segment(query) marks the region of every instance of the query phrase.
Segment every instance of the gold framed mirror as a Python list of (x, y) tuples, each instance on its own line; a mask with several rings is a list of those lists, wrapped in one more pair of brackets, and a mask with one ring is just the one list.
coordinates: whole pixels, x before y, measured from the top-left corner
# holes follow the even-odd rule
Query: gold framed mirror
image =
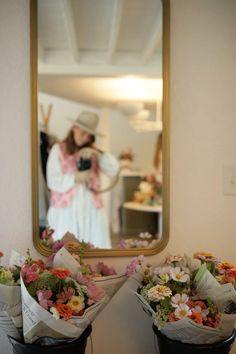
[[(125, 220), (131, 221), (131, 215), (133, 215), (134, 223), (138, 224), (141, 215), (140, 211), (143, 212), (146, 226), (141, 226), (140, 233), (145, 234), (149, 222), (146, 216), (146, 211), (151, 211), (153, 220), (158, 217), (157, 231), (153, 231), (152, 237), (154, 242), (152, 247), (140, 247), (138, 242), (134, 245), (123, 248), (112, 245), (112, 248), (104, 249), (96, 247), (85, 252), (85, 257), (133, 256), (138, 254), (151, 255), (158, 253), (165, 247), (168, 242), (169, 236), (169, 147), (170, 143), (169, 138), (169, 39), (170, 17), (170, 7), (169, 0), (150, 0), (150, 8), (155, 10), (159, 1), (161, 6), (161, 23), (160, 20), (160, 15), (157, 23), (157, 15), (153, 10), (152, 25), (148, 41), (145, 45), (145, 49), (140, 62), (147, 65), (144, 71), (145, 65), (135, 65), (129, 62), (129, 71), (121, 70), (122, 66), (113, 64), (118, 62), (114, 61), (115, 52), (115, 48), (121, 46), (118, 42), (118, 34), (121, 29), (126, 28), (122, 14), (127, 10), (132, 10), (130, 7), (131, 2), (117, 0), (108, 3), (111, 5), (113, 4), (112, 13), (116, 15), (111, 22), (112, 28), (112, 32), (110, 35), (109, 52), (105, 59), (101, 56), (102, 64), (98, 67), (93, 66), (93, 71), (87, 63), (80, 67), (77, 60), (78, 55), (81, 54), (78, 50), (78, 41), (76, 44), (75, 25), (71, 26), (68, 21), (74, 16), (73, 11), (78, 10), (79, 5), (86, 4), (80, 0), (64, 0), (60, 2), (65, 12), (64, 16), (67, 22), (67, 30), (70, 34), (70, 40), (73, 59), (78, 68), (77, 75), (90, 84), (92, 78), (103, 79), (119, 79), (125, 75), (135, 75), (150, 82), (155, 79), (159, 82), (159, 87), (161, 81), (162, 96), (161, 103), (157, 97), (155, 103), (146, 102), (143, 107), (143, 99), (132, 102), (130, 97), (125, 103), (120, 99), (115, 101), (116, 108), (122, 111), (119, 117), (121, 117), (124, 110), (135, 110), (140, 103), (145, 112), (148, 108), (152, 112), (150, 121), (146, 122), (145, 129), (152, 131), (152, 135), (146, 134), (146, 137), (139, 135), (139, 151), (141, 154), (140, 146), (144, 145), (144, 141), (152, 141), (154, 135), (160, 137), (160, 131), (156, 123), (158, 113), (161, 117), (162, 153), (162, 163), (161, 206), (145, 205), (137, 211), (133, 205), (131, 208), (129, 200), (122, 204), (122, 226)], [(36, 249), (43, 255), (48, 255), (52, 252), (50, 248), (46, 246), (41, 237), (42, 228), (40, 222), (40, 198), (41, 198), (39, 165), (41, 160), (39, 148), (39, 115), (43, 116), (44, 126), (47, 125), (47, 121), (50, 117), (51, 110), (55, 110), (54, 109), (47, 97), (57, 96), (61, 99), (68, 99), (69, 85), (71, 84), (72, 72), (69, 65), (66, 66), (66, 71), (60, 77), (58, 69), (64, 66), (58, 61), (57, 66), (53, 66), (51, 61), (55, 53), (50, 53), (47, 65), (39, 65), (39, 55), (42, 63), (44, 55), (41, 38), (39, 38), (39, 23), (44, 23), (43, 29), (46, 31), (48, 29), (42, 19), (43, 13), (49, 15), (50, 0), (44, 1), (31, 0), (30, 5), (31, 37), (31, 133), (32, 167), (32, 214), (33, 242)], [(131, 180), (130, 176), (135, 177), (136, 184), (138, 187), (143, 179), (148, 174), (135, 170), (128, 171), (128, 187)], [(59, 80), (54, 82), (54, 87), (64, 87), (68, 84), (66, 92), (64, 95), (60, 92), (51, 90), (47, 80), (49, 77)], [(143, 0), (139, 0), (135, 5), (139, 5), (135, 12), (149, 8), (147, 2)], [(80, 104), (98, 109), (96, 97), (92, 104), (83, 97), (84, 101), (80, 101)], [(161, 71), (157, 69), (155, 60), (152, 62), (152, 54), (161, 64)], [(129, 228), (126, 224), (125, 238), (129, 240)], [(133, 84), (132, 88), (126, 81), (125, 85), (130, 91), (135, 92)], [(102, 102), (108, 110), (115, 106), (110, 103), (106, 106), (107, 103)], [(157, 43), (159, 37), (159, 49), (161, 44), (161, 52), (162, 58), (160, 62), (160, 55)], [(126, 181), (127, 171), (122, 174), (122, 181)], [(96, 3), (92, 1), (86, 2), (89, 8)], [(37, 7), (47, 5), (46, 12)], [(81, 58), (82, 63), (87, 53), (82, 53)], [(129, 143), (124, 148), (125, 155), (129, 147)], [(120, 186), (115, 192), (116, 198), (120, 191)], [(140, 119), (138, 123), (138, 134), (140, 134)], [(108, 2), (104, 1), (99, 2), (105, 6)], [(118, 86), (120, 91), (124, 91), (124, 87)], [(59, 81), (63, 78), (64, 80), (67, 73), (67, 81)], [(111, 71), (112, 67), (116, 67), (116, 72)], [(154, 147), (150, 153), (149, 160), (153, 153)], [(42, 35), (47, 38), (48, 34), (46, 32)], [(109, 67), (105, 66), (107, 62), (111, 63)], [(156, 75), (152, 74), (155, 70), (159, 73)], [(135, 187), (132, 191), (132, 196), (137, 188)], [(160, 22), (162, 33), (160, 39)], [(79, 100), (73, 97), (71, 101)], [(53, 20), (49, 17), (45, 21)], [(51, 72), (47, 71), (51, 65)], [(80, 83), (84, 88), (83, 83), (81, 79)], [(105, 117), (108, 111), (105, 109)], [(155, 124), (155, 128), (149, 128)], [(101, 113), (100, 106), (98, 112)], [(110, 135), (109, 130), (106, 135)], [(131, 155), (133, 151), (128, 151)], [(105, 27), (102, 31), (106, 32)], [(127, 42), (123, 48), (126, 48)], [(83, 11), (87, 10), (83, 7)], [(125, 31), (123, 35), (125, 39)], [(117, 126), (113, 125), (113, 129)], [(114, 139), (114, 135), (110, 138)], [(130, 196), (130, 189), (128, 193)]]

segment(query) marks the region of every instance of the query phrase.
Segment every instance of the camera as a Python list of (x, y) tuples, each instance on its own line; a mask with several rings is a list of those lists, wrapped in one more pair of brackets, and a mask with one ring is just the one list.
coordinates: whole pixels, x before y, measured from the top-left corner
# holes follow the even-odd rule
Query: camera
[(80, 171), (84, 171), (90, 169), (91, 169), (91, 159), (82, 158), (82, 157), (78, 160), (77, 165), (77, 169)]

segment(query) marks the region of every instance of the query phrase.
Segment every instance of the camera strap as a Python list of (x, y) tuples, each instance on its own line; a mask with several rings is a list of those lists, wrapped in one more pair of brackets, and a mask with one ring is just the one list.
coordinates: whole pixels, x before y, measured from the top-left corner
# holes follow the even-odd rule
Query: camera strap
[(114, 188), (117, 183), (119, 179), (120, 173), (120, 168), (118, 172), (115, 176), (114, 175), (112, 179), (113, 179), (110, 184), (106, 187), (102, 189), (97, 190), (93, 188), (89, 188), (88, 186), (89, 190), (90, 190), (95, 193), (99, 194), (109, 191), (113, 188)]

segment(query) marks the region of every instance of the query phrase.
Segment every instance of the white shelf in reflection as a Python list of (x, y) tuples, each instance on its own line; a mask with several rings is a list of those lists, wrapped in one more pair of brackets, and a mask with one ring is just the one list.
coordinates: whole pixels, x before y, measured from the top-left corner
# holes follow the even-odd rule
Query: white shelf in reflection
[(158, 232), (161, 237), (162, 233), (162, 205), (152, 205), (154, 206), (148, 205), (144, 205), (136, 202), (130, 201), (132, 202), (125, 202), (123, 205), (124, 208), (131, 210), (145, 212), (152, 212), (157, 213), (157, 220)]
[(151, 212), (162, 213), (162, 205), (146, 205), (130, 201), (132, 202), (125, 202), (123, 205), (123, 207), (128, 209), (140, 211)]

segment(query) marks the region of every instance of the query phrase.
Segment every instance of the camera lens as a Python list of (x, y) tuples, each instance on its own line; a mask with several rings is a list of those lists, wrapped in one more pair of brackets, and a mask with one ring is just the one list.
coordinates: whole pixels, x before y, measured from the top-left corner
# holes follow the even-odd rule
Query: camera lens
[(79, 171), (83, 171), (87, 170), (91, 168), (91, 160), (89, 159), (80, 158), (77, 164), (77, 168)]

